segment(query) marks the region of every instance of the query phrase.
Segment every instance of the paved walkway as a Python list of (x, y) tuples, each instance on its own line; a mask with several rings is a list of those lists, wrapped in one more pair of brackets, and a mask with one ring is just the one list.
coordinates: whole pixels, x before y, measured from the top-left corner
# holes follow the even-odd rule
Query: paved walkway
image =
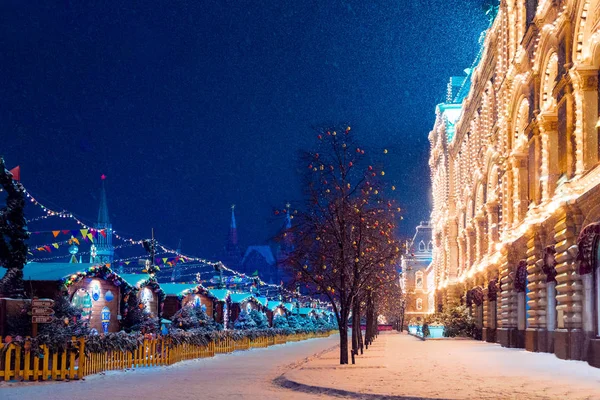
[(554, 355), (528, 352), (518, 349), (506, 349), (498, 345), (475, 341), (450, 339), (422, 341), (406, 334), (383, 333), (376, 341), (357, 361), (356, 365), (338, 366), (338, 351), (327, 352), (320, 357), (284, 374), (278, 382), (282, 385), (307, 393), (327, 395), (358, 399), (407, 399), (411, 398), (482, 399), (600, 399), (600, 369), (592, 368), (585, 362), (559, 360)]
[(117, 371), (86, 377), (84, 381), (24, 384), (0, 384), (0, 400), (71, 400), (128, 400), (173, 399), (177, 400), (194, 399), (259, 399), (263, 400), (280, 399), (291, 399), (310, 400), (322, 397), (316, 395), (297, 393), (273, 384), (273, 379), (289, 369), (291, 364), (303, 361), (307, 357), (335, 346), (339, 343), (339, 335), (333, 335), (329, 338), (313, 339), (265, 348), (219, 355), (210, 358), (181, 362), (168, 367), (139, 368), (133, 371)]
[(262, 400), (283, 399), (306, 400), (339, 398), (372, 400), (443, 399), (600, 399), (600, 371), (583, 362), (559, 360), (552, 355), (503, 348), (498, 345), (466, 340), (430, 340), (424, 342), (407, 334), (383, 333), (363, 355), (358, 357), (356, 365), (339, 366), (338, 336), (292, 343), (179, 363), (169, 367), (142, 368), (132, 371), (118, 371), (87, 377), (85, 381), (31, 384), (0, 384), (0, 400), (38, 399), (45, 400), (83, 399), (87, 400), (216, 399), (258, 399)]

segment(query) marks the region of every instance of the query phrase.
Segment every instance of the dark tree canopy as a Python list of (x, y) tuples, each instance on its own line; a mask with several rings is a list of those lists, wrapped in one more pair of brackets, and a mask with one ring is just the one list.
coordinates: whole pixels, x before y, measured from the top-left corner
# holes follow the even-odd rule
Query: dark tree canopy
[(12, 174), (5, 167), (4, 159), (0, 156), (0, 184), (6, 193), (6, 206), (0, 209), (0, 265), (8, 270), (0, 281), (0, 295), (8, 297), (22, 297), (24, 292), (23, 285), (23, 269), (26, 262), (28, 247), (26, 241), (29, 236), (24, 213), (25, 203), (25, 194), (24, 189), (20, 183), (15, 181)]

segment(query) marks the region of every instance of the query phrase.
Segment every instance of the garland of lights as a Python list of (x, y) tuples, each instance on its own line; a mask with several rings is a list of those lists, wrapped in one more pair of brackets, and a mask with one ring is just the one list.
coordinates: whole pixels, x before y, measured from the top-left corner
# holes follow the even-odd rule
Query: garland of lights
[[(232, 269), (226, 266), (220, 261), (214, 262), (202, 258), (184, 255), (176, 250), (172, 249), (157, 241), (156, 245), (163, 251), (155, 255), (160, 255), (168, 253), (173, 254), (184, 262), (194, 261), (199, 262), (211, 267), (218, 267), (236, 276), (243, 278), (253, 278)], [(70, 212), (66, 210), (57, 211), (51, 208), (46, 206), (36, 199), (27, 189), (23, 187), (23, 191), (30, 202), (39, 207), (47, 214), (35, 220), (44, 219), (55, 216), (62, 218), (68, 218), (73, 220), (85, 229), (94, 230), (96, 229), (87, 224)], [(266, 283), (261, 279), (257, 277), (257, 284), (261, 287), (276, 289), (283, 294), (293, 297), (298, 297), (297, 293), (284, 288), (279, 285)], [(117, 239), (128, 243), (114, 247), (117, 248), (126, 247), (132, 245), (139, 245), (143, 244), (144, 240), (135, 240), (131, 238), (127, 238), (117, 234), (116, 231), (112, 230), (113, 236)], [(63, 258), (66, 256), (58, 256), (46, 258), (36, 258), (29, 261), (45, 261)], [(141, 256), (139, 257), (132, 257), (125, 259), (115, 260), (115, 262), (120, 262), (128, 260), (142, 259), (147, 257)], [(314, 302), (314, 299), (304, 296), (300, 297), (307, 298)], [(82, 252), (81, 255), (89, 254), (89, 252)], [(319, 300), (317, 300), (319, 305), (324, 304)], [(109, 267), (105, 266), (108, 270), (112, 273)]]

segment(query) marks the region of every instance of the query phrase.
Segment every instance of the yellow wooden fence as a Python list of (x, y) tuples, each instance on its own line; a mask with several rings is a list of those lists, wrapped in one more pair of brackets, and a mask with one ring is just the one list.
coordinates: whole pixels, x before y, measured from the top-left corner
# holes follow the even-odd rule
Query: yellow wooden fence
[(265, 348), (271, 345), (283, 344), (289, 341), (296, 341), (319, 337), (327, 337), (334, 332), (329, 332), (322, 334), (295, 334), (286, 336), (262, 337), (251, 340), (247, 338), (236, 340), (228, 338), (202, 346), (183, 343), (179, 344), (168, 343), (168, 339), (161, 338), (146, 340), (133, 352), (112, 350), (106, 352), (85, 354), (85, 338), (72, 338), (73, 344), (71, 349), (59, 351), (51, 351), (45, 346), (41, 346), (41, 354), (31, 352), (29, 348), (24, 348), (14, 343), (4, 344), (0, 336), (0, 381), (26, 381), (67, 380), (80, 379), (86, 376), (106, 371), (155, 366), (169, 365), (185, 360), (211, 357), (215, 355), (253, 348)]

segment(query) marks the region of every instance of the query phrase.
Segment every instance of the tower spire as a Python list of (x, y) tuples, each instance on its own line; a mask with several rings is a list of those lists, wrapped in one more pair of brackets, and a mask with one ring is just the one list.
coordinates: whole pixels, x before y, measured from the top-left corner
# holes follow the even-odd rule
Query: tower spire
[(234, 203), (231, 207), (231, 219), (228, 245), (230, 245), (237, 246), (238, 242), (237, 232), (237, 228), (235, 216), (235, 205)]
[(231, 219), (229, 231), (225, 247), (225, 251), (223, 255), (223, 261), (228, 267), (237, 269), (241, 260), (241, 252), (239, 247), (238, 240), (237, 226), (235, 216), (235, 203), (231, 207)]
[(114, 248), (112, 244), (112, 226), (109, 217), (107, 203), (107, 198), (105, 186), (106, 175), (102, 174), (101, 177), (102, 184), (100, 196), (100, 200), (98, 216), (98, 220), (94, 228), (99, 231), (104, 231), (104, 233), (97, 236), (96, 243), (96, 252), (97, 256), (90, 260), (90, 262), (96, 262), (104, 264), (108, 264), (112, 263), (114, 254)]
[(101, 177), (102, 184), (100, 198), (100, 203), (98, 217), (98, 224), (110, 224), (107, 204), (107, 199), (105, 187), (104, 183), (107, 175), (102, 174)]

